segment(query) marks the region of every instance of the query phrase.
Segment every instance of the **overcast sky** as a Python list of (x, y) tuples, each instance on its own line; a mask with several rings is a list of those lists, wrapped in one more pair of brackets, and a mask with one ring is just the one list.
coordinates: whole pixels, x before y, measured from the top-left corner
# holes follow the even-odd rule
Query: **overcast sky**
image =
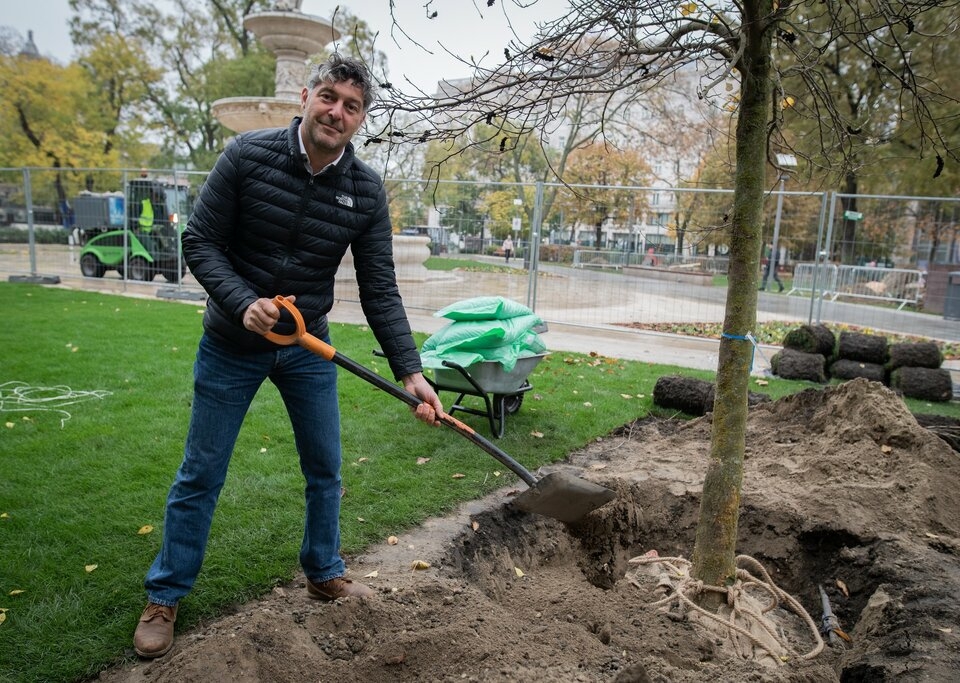
[[(446, 54), (439, 43), (465, 57), (479, 59), (488, 51), (490, 56), (483, 63), (492, 66), (502, 61), (504, 48), (512, 37), (511, 27), (524, 40), (533, 35), (535, 21), (558, 18), (563, 12), (565, 0), (539, 0), (533, 8), (519, 10), (512, 0), (497, 0), (488, 9), (486, 0), (396, 0), (398, 21), (410, 36), (435, 53), (431, 56), (411, 43), (396, 31), (396, 43), (390, 34), (389, 0), (355, 0), (341, 3), (379, 32), (378, 47), (388, 55), (391, 80), (400, 86), (404, 74), (422, 88), (432, 91), (437, 79), (465, 77), (470, 71)], [(74, 56), (67, 23), (70, 15), (68, 0), (3, 0), (3, 10), (0, 14), (0, 25), (12, 26), (25, 37), (33, 29), (35, 42), (42, 54), (62, 63), (69, 62)], [(302, 0), (301, 12), (329, 19), (338, 4), (335, 0)], [(436, 18), (428, 20), (427, 13), (437, 12)], [(510, 23), (503, 15), (509, 13)]]

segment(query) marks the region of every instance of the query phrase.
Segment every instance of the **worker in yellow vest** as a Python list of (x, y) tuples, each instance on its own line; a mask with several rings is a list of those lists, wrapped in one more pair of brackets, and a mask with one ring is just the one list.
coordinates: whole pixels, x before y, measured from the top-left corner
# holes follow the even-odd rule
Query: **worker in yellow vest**
[(148, 196), (141, 199), (141, 209), (139, 219), (139, 226), (141, 231), (145, 233), (151, 232), (154, 224), (154, 209), (150, 197)]

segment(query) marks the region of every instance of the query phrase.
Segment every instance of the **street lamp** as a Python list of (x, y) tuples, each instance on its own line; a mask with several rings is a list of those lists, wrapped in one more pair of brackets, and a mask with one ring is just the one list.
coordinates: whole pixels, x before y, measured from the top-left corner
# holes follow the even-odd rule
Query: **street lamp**
[(789, 173), (785, 169), (795, 168), (798, 164), (796, 156), (792, 154), (779, 153), (775, 155), (780, 172), (779, 191), (771, 247), (769, 266), (762, 285), (762, 289), (766, 289), (770, 284), (771, 279), (775, 276), (775, 269), (777, 265), (778, 244), (783, 204), (785, 181)]

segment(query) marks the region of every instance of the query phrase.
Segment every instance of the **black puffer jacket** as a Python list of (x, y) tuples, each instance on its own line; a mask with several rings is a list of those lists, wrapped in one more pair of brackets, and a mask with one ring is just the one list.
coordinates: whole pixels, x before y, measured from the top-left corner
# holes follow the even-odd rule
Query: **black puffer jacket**
[[(311, 334), (321, 337), (327, 333), (326, 315), (333, 305), (336, 271), (348, 247), (352, 248), (363, 311), (397, 379), (422, 368), (397, 285), (392, 254), (392, 232), (385, 191), (380, 177), (356, 157), (350, 144), (338, 164), (315, 177), (305, 170), (297, 137), (300, 118), (296, 117), (287, 129), (261, 130), (239, 135), (227, 146), (205, 183), (182, 238), (184, 257), (191, 271), (210, 296), (203, 323), (207, 333), (240, 352), (269, 350), (276, 347), (260, 335), (246, 330), (241, 323), (245, 309), (258, 298), (292, 294)], [(282, 320), (275, 329), (282, 335), (293, 331)]]

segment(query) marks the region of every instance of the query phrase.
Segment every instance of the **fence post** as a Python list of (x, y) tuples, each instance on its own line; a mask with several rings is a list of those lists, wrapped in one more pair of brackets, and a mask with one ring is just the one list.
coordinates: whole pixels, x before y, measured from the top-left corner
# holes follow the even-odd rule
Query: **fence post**
[(59, 276), (42, 276), (37, 273), (37, 251), (35, 234), (34, 213), (32, 199), (32, 182), (29, 168), (25, 167), (22, 170), (24, 189), (25, 207), (27, 216), (28, 234), (28, 248), (30, 267), (30, 274), (26, 276), (12, 276), (8, 277), (8, 282), (21, 282), (37, 284), (57, 284), (61, 281)]
[(816, 302), (816, 313), (815, 318), (818, 325), (821, 321), (822, 305), (823, 298), (817, 286), (820, 270), (820, 264), (827, 260), (832, 243), (833, 224), (835, 215), (837, 195), (837, 192), (830, 192), (830, 207), (827, 222), (825, 241), (821, 242), (819, 238), (823, 235), (823, 229), (819, 231), (816, 257), (815, 261), (818, 265), (814, 277), (814, 290), (811, 302), (811, 318), (813, 318), (814, 302)]
[(528, 279), (527, 305), (531, 310), (535, 310), (537, 294), (537, 273), (539, 265), (540, 236), (542, 225), (544, 193), (544, 185), (542, 181), (537, 181), (535, 188), (534, 209), (531, 224), (531, 231)]
[[(785, 180), (785, 174), (781, 172), (779, 186), (774, 224), (772, 237), (771, 250), (768, 262), (768, 267), (761, 285), (760, 289), (764, 291), (777, 276), (775, 272), (780, 260), (777, 252), (779, 248), (779, 237), (784, 198)], [(761, 257), (765, 249), (764, 245), (761, 245)], [(781, 284), (780, 288), (782, 291), (783, 287)]]
[(28, 249), (30, 265), (30, 273), (31, 277), (37, 277), (37, 264), (34, 213), (32, 199), (32, 183), (29, 168), (24, 168), (23, 172), (24, 192), (27, 216), (28, 234)]

